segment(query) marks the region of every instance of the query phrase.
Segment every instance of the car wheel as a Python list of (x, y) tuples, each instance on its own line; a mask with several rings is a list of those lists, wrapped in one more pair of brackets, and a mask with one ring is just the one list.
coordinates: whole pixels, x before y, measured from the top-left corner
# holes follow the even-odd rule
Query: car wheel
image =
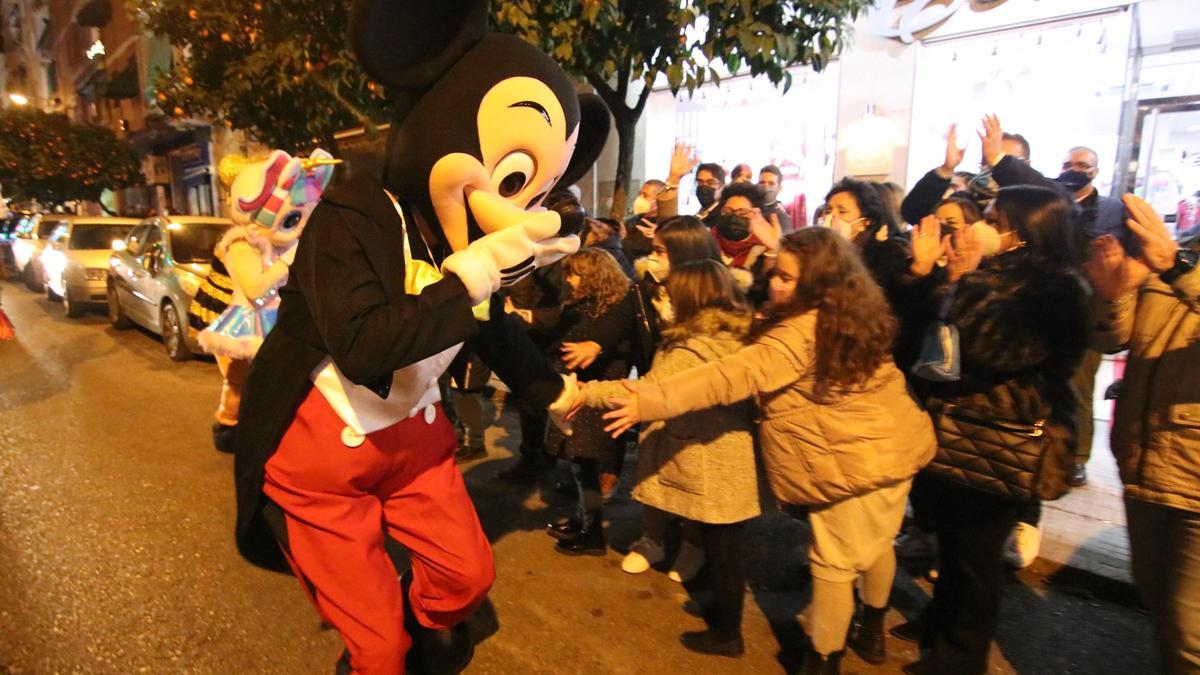
[(191, 359), (191, 353), (186, 341), (186, 328), (181, 322), (174, 305), (168, 302), (163, 308), (161, 315), (162, 337), (169, 357), (175, 361), (185, 361)]
[(130, 328), (131, 322), (122, 309), (115, 284), (110, 282), (107, 286), (107, 312), (110, 323), (114, 328), (121, 329)]
[(83, 308), (80, 303), (73, 301), (70, 296), (71, 295), (65, 279), (63, 282), (63, 292), (61, 299), (65, 315), (70, 318), (77, 318), (83, 314)]
[(26, 286), (30, 291), (37, 292), (41, 291), (41, 285), (33, 265), (34, 264), (30, 263), (25, 266), (23, 273), (23, 280)]

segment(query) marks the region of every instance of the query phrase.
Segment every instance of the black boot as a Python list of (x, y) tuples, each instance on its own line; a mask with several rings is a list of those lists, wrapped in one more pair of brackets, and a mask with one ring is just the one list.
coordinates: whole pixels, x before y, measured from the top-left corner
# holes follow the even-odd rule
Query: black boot
[(237, 425), (226, 425), (218, 423), (214, 423), (212, 427), (212, 438), (215, 449), (221, 452), (230, 453), (234, 453), (234, 439), (237, 428)]
[(556, 539), (560, 540), (577, 536), (582, 531), (582, 522), (576, 517), (571, 517), (567, 518), (563, 518), (547, 524), (547, 534)]
[(411, 581), (411, 572), (402, 577), (401, 582), (404, 598), (404, 628), (413, 642), (406, 656), (405, 671), (414, 675), (455, 675), (465, 669), (473, 657), (474, 646), (464, 621), (448, 629), (442, 630), (428, 628), (420, 624), (412, 611), (409, 592)]
[(710, 629), (703, 631), (694, 631), (686, 632), (681, 635), (680, 640), (684, 647), (691, 651), (703, 654), (736, 658), (744, 655), (744, 643), (741, 635), (727, 636)]
[(861, 618), (856, 627), (852, 629), (847, 645), (865, 661), (873, 665), (878, 665), (884, 662), (886, 658), (885, 640), (883, 626), (887, 608), (876, 608), (864, 605)]
[(800, 671), (800, 675), (838, 675), (840, 671), (840, 663), (845, 653), (844, 649), (827, 655), (821, 655), (810, 647), (806, 652), (803, 665)]
[(578, 556), (583, 555), (602, 556), (606, 554), (607, 548), (601, 521), (597, 514), (591, 521), (588, 527), (580, 530), (577, 534), (560, 539), (555, 547), (556, 551), (565, 555)]

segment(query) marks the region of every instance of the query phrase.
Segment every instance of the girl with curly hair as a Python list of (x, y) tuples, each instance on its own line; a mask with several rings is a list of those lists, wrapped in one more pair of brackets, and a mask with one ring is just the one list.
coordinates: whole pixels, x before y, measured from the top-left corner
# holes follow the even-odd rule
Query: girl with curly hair
[[(564, 369), (574, 372), (580, 381), (624, 378), (630, 374), (630, 354), (635, 326), (632, 284), (612, 256), (601, 249), (586, 248), (562, 260), (562, 276), (568, 291), (561, 318), (547, 338), (551, 348), (561, 350)], [(548, 534), (559, 540), (555, 550), (566, 555), (604, 555), (607, 549), (601, 523), (603, 507), (601, 476), (607, 475), (610, 482), (618, 476), (625, 445), (604, 434), (600, 411), (583, 412), (573, 421), (573, 434), (565, 437), (554, 427), (548, 431), (546, 450), (570, 460), (579, 500), (576, 515), (548, 524)]]
[(854, 612), (854, 583), (862, 577), (863, 620), (850, 645), (871, 664), (884, 659), (882, 627), (896, 566), (892, 542), (900, 527), (913, 475), (932, 458), (936, 444), (929, 418), (912, 399), (890, 353), (896, 324), (882, 293), (848, 240), (828, 228), (805, 228), (783, 238), (763, 319), (752, 329), (749, 344), (736, 353), (661, 381), (625, 383), (631, 394), (627, 399), (613, 399), (608, 431), (618, 433), (640, 421), (660, 420), (748, 399), (757, 401), (761, 423), (758, 431), (767, 478), (776, 497), (785, 504), (807, 507), (813, 534), (810, 558), (814, 587), (810, 629), (812, 644), (804, 673), (837, 673)]

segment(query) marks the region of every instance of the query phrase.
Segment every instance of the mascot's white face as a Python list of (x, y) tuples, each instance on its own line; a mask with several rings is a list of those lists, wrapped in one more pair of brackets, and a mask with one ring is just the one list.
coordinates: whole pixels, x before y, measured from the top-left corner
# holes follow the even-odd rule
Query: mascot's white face
[(574, 151), (579, 132), (578, 127), (568, 136), (564, 111), (553, 91), (541, 81), (528, 77), (514, 77), (499, 82), (488, 91), (479, 105), (477, 127), (482, 160), (468, 153), (451, 153), (440, 158), (429, 173), (429, 195), (447, 241), (453, 250), (465, 249), (469, 242), (469, 225), (475, 223), (486, 235), (527, 220), (529, 211), (543, 211), (542, 201), (566, 170)]

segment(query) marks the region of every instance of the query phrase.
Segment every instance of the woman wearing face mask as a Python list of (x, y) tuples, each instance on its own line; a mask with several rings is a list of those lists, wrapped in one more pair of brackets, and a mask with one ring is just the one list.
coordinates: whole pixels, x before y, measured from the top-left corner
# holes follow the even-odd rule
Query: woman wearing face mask
[(713, 236), (729, 266), (734, 269), (751, 270), (767, 250), (766, 246), (751, 230), (751, 222), (756, 210), (763, 207), (763, 192), (758, 186), (750, 183), (734, 183), (725, 187), (717, 204), (716, 213), (706, 221), (712, 226)]
[[(929, 410), (936, 416), (955, 410), (984, 424), (1029, 426), (1041, 420), (1039, 473), (1029, 498), (1054, 499), (1067, 492), (1066, 478), (1073, 461), (1075, 395), (1070, 381), (1085, 348), (1089, 323), (1085, 288), (1072, 270), (1075, 263), (1072, 233), (1077, 224), (1074, 211), (1058, 192), (1037, 186), (1003, 188), (985, 216), (998, 232), (1000, 253), (984, 260), (979, 242), (970, 230), (962, 230), (948, 248), (947, 280), (954, 285), (938, 288), (930, 304), (941, 304), (940, 296), (950, 293), (948, 321), (958, 330), (962, 377), (956, 382), (914, 381)], [(936, 529), (940, 540), (939, 573), (932, 600), (919, 621), (896, 628), (895, 636), (919, 641), (932, 652), (904, 670), (910, 673), (986, 673), (988, 653), (997, 625), (1003, 577), (1001, 559), (1007, 539), (1028, 500), (999, 495), (1017, 492), (1008, 486), (1014, 472), (988, 465), (989, 460), (974, 456), (969, 446), (955, 453), (941, 453), (921, 478), (935, 507)], [(926, 262), (934, 254), (922, 253), (916, 257)]]
[(905, 380), (892, 361), (891, 351), (895, 322), (878, 285), (872, 280), (851, 244), (824, 228), (806, 228), (785, 236), (780, 249), (765, 316), (752, 330), (749, 344), (736, 353), (657, 382), (627, 382), (631, 397), (611, 400), (609, 432), (616, 433), (640, 421), (660, 420), (753, 398), (760, 402), (759, 438), (767, 477), (775, 495), (782, 503), (808, 506), (813, 535), (810, 559), (814, 586), (810, 628), (813, 648), (806, 657), (803, 673), (838, 673), (854, 609), (854, 584), (861, 576), (865, 618), (850, 645), (872, 664), (884, 660), (883, 624), (895, 569), (892, 541), (899, 529), (912, 476), (934, 455), (934, 440), (930, 421), (907, 392)]

